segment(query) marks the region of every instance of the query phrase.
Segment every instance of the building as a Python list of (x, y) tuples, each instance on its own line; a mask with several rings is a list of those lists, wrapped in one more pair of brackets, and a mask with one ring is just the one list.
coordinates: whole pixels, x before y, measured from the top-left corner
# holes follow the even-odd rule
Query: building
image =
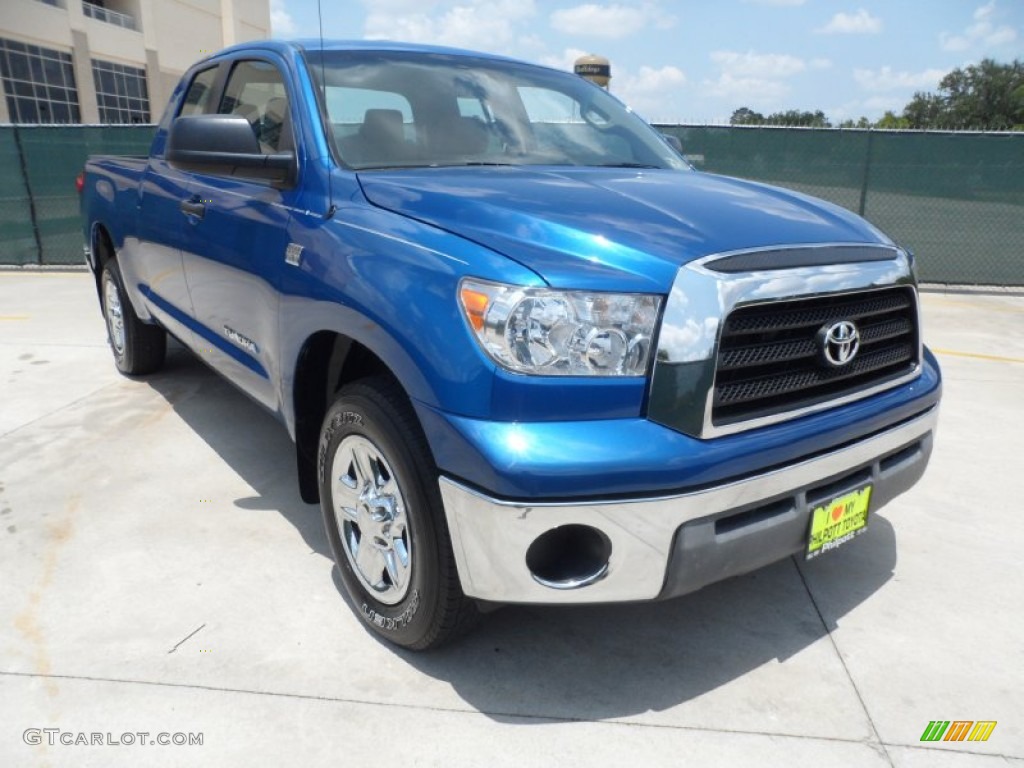
[(270, 37), (269, 0), (0, 0), (0, 74), (5, 98), (0, 101), (0, 123), (155, 123), (182, 73), (200, 57), (234, 43)]

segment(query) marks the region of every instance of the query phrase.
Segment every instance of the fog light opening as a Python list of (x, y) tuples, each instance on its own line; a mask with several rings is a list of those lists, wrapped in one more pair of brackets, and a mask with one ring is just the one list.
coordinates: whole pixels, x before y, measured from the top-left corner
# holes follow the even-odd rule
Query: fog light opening
[(609, 539), (601, 531), (589, 526), (573, 524), (552, 529), (538, 537), (530, 546), (526, 554), (526, 564), (534, 580), (546, 587), (557, 589), (576, 589), (595, 583), (606, 575), (612, 548)]

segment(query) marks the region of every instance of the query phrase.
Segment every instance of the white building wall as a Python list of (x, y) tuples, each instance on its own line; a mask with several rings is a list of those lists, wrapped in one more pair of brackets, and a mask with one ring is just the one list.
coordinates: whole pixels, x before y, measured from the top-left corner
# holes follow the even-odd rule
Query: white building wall
[[(97, 58), (146, 70), (151, 120), (159, 120), (166, 101), (181, 75), (198, 59), (229, 45), (270, 36), (270, 17), (269, 0), (106, 0), (105, 7), (134, 17), (136, 30), (129, 29), (84, 15), (82, 0), (59, 0), (61, 7), (54, 7), (38, 0), (0, 0), (0, 38), (54, 49), (72, 54), (80, 112), (83, 122), (95, 122), (98, 113), (91, 73), (91, 60)], [(8, 121), (6, 98), (0, 106), (0, 122)]]

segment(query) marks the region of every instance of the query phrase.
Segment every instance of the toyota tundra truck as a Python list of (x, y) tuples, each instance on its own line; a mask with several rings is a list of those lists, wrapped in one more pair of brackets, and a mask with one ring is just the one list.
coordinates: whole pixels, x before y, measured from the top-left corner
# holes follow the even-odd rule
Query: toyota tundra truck
[(319, 41), (257, 42), (232, 47), (194, 64), (173, 92), (146, 158), (91, 157), (86, 168), (82, 201), (87, 252), (117, 369), (134, 378), (159, 370), (170, 334), (283, 422), (295, 443), (298, 489), (304, 502), (319, 503), (342, 583), (360, 620), (395, 644), (422, 650), (455, 638), (491, 607), (507, 604), (594, 604), (667, 599), (791, 556), (815, 558), (859, 536), (879, 509), (920, 479), (931, 454), (941, 390), (940, 368), (923, 343), (913, 256), (875, 227), (847, 210), (800, 193), (693, 170), (675, 146), (605, 90), (572, 74), (497, 56), (424, 45)]

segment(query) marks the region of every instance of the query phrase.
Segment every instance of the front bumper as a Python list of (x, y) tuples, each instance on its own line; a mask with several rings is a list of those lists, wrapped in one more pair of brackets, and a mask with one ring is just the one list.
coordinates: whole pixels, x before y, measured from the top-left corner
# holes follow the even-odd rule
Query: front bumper
[[(938, 409), (936, 405), (907, 420), (848, 445), (759, 474), (681, 494), (654, 498), (538, 503), (498, 500), (442, 476), (440, 486), (462, 589), (470, 597), (502, 603), (592, 603), (646, 600), (683, 594), (724, 578), (749, 571), (802, 550), (812, 507), (861, 484), (872, 482), (872, 513), (912, 485), (922, 476), (930, 456)], [(527, 566), (527, 553), (539, 536), (563, 526), (584, 526), (599, 531), (610, 548), (606, 563), (590, 577), (565, 581), (561, 586), (544, 585)]]

